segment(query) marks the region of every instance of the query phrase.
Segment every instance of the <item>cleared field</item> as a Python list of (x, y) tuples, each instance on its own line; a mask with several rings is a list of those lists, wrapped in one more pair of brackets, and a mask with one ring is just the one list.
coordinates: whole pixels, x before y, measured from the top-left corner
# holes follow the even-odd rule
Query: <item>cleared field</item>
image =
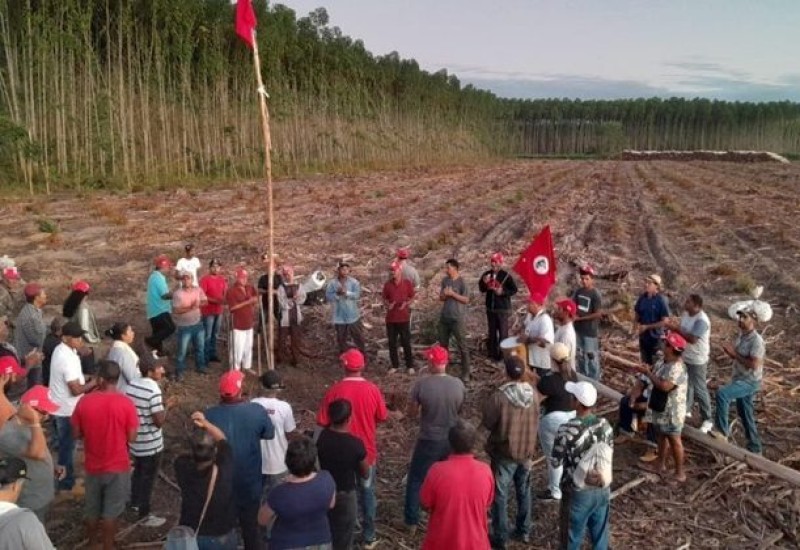
[[(477, 420), (480, 400), (502, 379), (502, 373), (484, 360), (485, 315), (477, 291), (477, 277), (487, 266), (490, 253), (500, 249), (513, 259), (542, 225), (551, 224), (559, 263), (559, 284), (552, 296), (573, 288), (575, 263), (590, 260), (600, 271), (598, 283), (607, 304), (632, 305), (647, 273), (661, 272), (674, 313), (690, 291), (702, 294), (712, 319), (712, 344), (720, 344), (733, 336), (736, 325), (724, 315), (729, 304), (745, 297), (749, 286), (760, 283), (776, 315), (764, 330), (769, 362), (757, 411), (767, 458), (800, 469), (800, 359), (800, 299), (800, 228), (800, 165), (695, 162), (531, 161), (482, 166), (283, 181), (276, 185), (276, 250), (303, 275), (321, 267), (330, 275), (336, 260), (347, 255), (364, 290), (362, 301), (373, 359), (367, 375), (381, 384), (391, 405), (400, 407), (412, 378), (402, 375), (386, 376), (387, 359), (379, 351), (385, 338), (379, 292), (396, 246), (409, 245), (424, 282), (417, 309), (418, 344), (424, 342), (438, 314), (437, 294), (443, 260), (456, 256), (473, 291), (469, 327), (477, 374), (470, 387), (467, 415)], [(52, 304), (47, 312), (56, 315), (72, 280), (85, 277), (93, 286), (91, 301), (103, 324), (126, 318), (147, 333), (143, 311), (144, 289), (150, 261), (158, 252), (178, 255), (184, 241), (192, 241), (203, 261), (219, 256), (228, 268), (241, 262), (258, 271), (257, 259), (265, 247), (265, 200), (262, 186), (244, 185), (229, 189), (27, 201), (6, 205), (0, 220), (0, 253), (15, 257), (26, 279), (46, 283)], [(682, 486), (646, 482), (625, 492), (612, 502), (612, 531), (616, 548), (646, 545), (652, 548), (734, 548), (797, 547), (800, 534), (800, 491), (763, 474), (729, 463), (702, 447), (687, 442), (687, 483)], [(416, 432), (414, 421), (396, 417), (379, 433), (379, 533), (386, 548), (417, 547), (421, 539), (409, 539), (402, 529), (403, 479)], [(326, 308), (310, 308), (305, 323), (308, 346), (318, 357), (297, 368), (284, 370), (290, 388), (286, 391), (302, 429), (311, 429), (315, 408), (326, 387), (339, 376)], [(187, 414), (216, 400), (216, 379), (190, 376), (183, 385), (166, 389), (183, 397), (179, 414), (170, 416), (165, 474), (171, 479), (171, 458), (180, 450)], [(56, 545), (70, 548), (82, 539), (78, 504), (60, 503), (50, 527)], [(629, 335), (630, 315), (622, 312), (604, 327), (603, 346), (629, 357), (635, 350), (635, 339)], [(556, 548), (557, 505), (537, 503), (533, 547)], [(635, 465), (643, 448), (628, 444), (616, 448), (614, 489), (645, 475)], [(177, 518), (177, 492), (167, 483), (157, 483), (154, 512)], [(713, 384), (727, 381), (731, 365), (718, 353), (709, 370)], [(606, 364), (603, 382), (624, 391), (629, 375)], [(158, 539), (163, 534), (139, 529), (125, 537), (125, 543)], [(536, 468), (535, 488), (543, 488), (543, 464)], [(599, 409), (615, 417), (614, 403), (601, 402)], [(741, 427), (735, 422), (734, 439), (742, 441)]]

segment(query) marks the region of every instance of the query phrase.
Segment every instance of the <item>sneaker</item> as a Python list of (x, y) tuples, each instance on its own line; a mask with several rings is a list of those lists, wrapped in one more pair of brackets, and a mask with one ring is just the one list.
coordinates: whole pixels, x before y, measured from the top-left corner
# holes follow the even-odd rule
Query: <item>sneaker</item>
[(721, 432), (716, 428), (712, 428), (708, 433), (708, 435), (714, 438), (723, 442), (727, 442), (728, 441), (728, 437)]
[(418, 528), (418, 525), (410, 525), (406, 524), (405, 527), (407, 535), (412, 537), (415, 536)]
[(705, 434), (709, 434), (709, 433), (713, 428), (713, 423), (709, 420), (705, 420), (707, 421), (704, 421), (699, 429), (699, 431)]
[(414, 368), (408, 368), (407, 370), (407, 374), (410, 375), (414, 375), (415, 373), (415, 372)]
[(536, 500), (547, 501), (558, 501), (561, 499), (555, 497), (549, 489), (537, 492), (535, 496), (536, 496)]
[(648, 450), (645, 454), (640, 457), (639, 456), (639, 461), (643, 462), (648, 463), (655, 461), (658, 457), (658, 453), (654, 450), (650, 449), (652, 450)]
[(157, 528), (162, 526), (166, 523), (166, 519), (161, 517), (156, 516), (152, 514), (147, 515), (141, 522), (140, 525), (144, 527), (153, 528)]
[(380, 542), (380, 540), (376, 538), (371, 541), (364, 541), (364, 542), (362, 547), (367, 550), (370, 550), (376, 548)]
[(396, 373), (398, 369), (396, 368), (390, 368), (389, 370), (388, 368), (387, 374), (394, 374)]

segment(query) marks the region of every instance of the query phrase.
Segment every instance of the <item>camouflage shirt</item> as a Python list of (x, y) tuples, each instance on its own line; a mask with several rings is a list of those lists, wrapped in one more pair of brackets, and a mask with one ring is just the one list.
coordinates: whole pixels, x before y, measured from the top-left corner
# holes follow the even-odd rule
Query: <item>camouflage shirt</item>
[(558, 430), (550, 459), (553, 468), (564, 467), (564, 474), (562, 478), (562, 485), (572, 485), (572, 475), (584, 454), (598, 442), (604, 442), (613, 448), (613, 430), (606, 419), (592, 414), (582, 418), (576, 417), (561, 425)]

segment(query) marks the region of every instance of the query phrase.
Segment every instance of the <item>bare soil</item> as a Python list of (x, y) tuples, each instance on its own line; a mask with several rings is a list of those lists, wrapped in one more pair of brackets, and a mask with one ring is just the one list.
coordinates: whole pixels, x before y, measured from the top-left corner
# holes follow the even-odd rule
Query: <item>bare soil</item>
[[(607, 303), (631, 307), (647, 273), (661, 272), (674, 312), (689, 292), (703, 294), (712, 320), (712, 344), (721, 344), (735, 334), (735, 324), (724, 315), (729, 303), (745, 298), (748, 286), (761, 283), (776, 315), (763, 329), (770, 360), (757, 406), (766, 457), (790, 467), (800, 468), (800, 405), (799, 314), (800, 232), (796, 222), (800, 209), (800, 166), (711, 162), (523, 161), (489, 165), (283, 181), (276, 184), (276, 250), (303, 275), (322, 268), (330, 277), (336, 261), (346, 255), (363, 287), (362, 303), (372, 359), (367, 375), (382, 385), (391, 407), (401, 408), (412, 377), (388, 374), (379, 293), (396, 246), (409, 245), (424, 281), (415, 316), (416, 343), (430, 343), (439, 306), (436, 300), (443, 261), (456, 256), (474, 293), (468, 321), (475, 373), (465, 414), (477, 422), (481, 399), (502, 380), (502, 373), (485, 359), (485, 320), (476, 282), (492, 251), (501, 250), (512, 260), (544, 224), (552, 225), (560, 280), (555, 295), (573, 288), (575, 264), (588, 260), (600, 269), (598, 283)], [(241, 263), (259, 272), (258, 258), (266, 247), (265, 188), (261, 185), (247, 184), (223, 189), (40, 199), (5, 204), (0, 222), (0, 252), (15, 257), (25, 278), (46, 284), (50, 297), (49, 316), (57, 315), (71, 281), (85, 277), (92, 285), (91, 301), (103, 326), (121, 318), (133, 323), (142, 335), (149, 333), (143, 310), (145, 282), (152, 258), (161, 252), (179, 256), (183, 242), (193, 241), (202, 260), (220, 257), (229, 270)], [(611, 521), (615, 548), (797, 548), (800, 534), (800, 489), (725, 459), (690, 441), (686, 443), (689, 480), (683, 486), (648, 480), (613, 499)], [(378, 531), (385, 548), (418, 548), (422, 536), (409, 537), (402, 528), (403, 481), (416, 431), (414, 422), (399, 415), (379, 431)], [(307, 347), (319, 356), (295, 368), (284, 368), (287, 398), (293, 405), (301, 429), (311, 429), (317, 404), (327, 387), (339, 377), (327, 308), (308, 308), (305, 323)], [(181, 385), (168, 385), (165, 392), (182, 397), (179, 413), (169, 416), (164, 474), (155, 487), (154, 512), (176, 521), (179, 503), (170, 462), (183, 448), (187, 414), (216, 401), (216, 377), (189, 376)], [(79, 502), (69, 500), (56, 504), (48, 528), (57, 546), (72, 549), (83, 539)], [(603, 347), (633, 358), (636, 346), (629, 332), (631, 315), (623, 310), (604, 327)], [(533, 548), (557, 548), (557, 505), (536, 502)], [(636, 466), (642, 446), (627, 443), (616, 448), (614, 490), (645, 475)], [(121, 545), (161, 540), (166, 531), (137, 528), (126, 535)], [(602, 381), (624, 392), (631, 375), (606, 363)], [(726, 382), (731, 364), (716, 352), (710, 368), (711, 385)], [(616, 404), (602, 400), (598, 408), (614, 420)], [(59, 232), (42, 233), (40, 220), (56, 222)], [(544, 488), (542, 462), (536, 467), (535, 489)], [(739, 421), (734, 422), (734, 440), (743, 443)], [(256, 393), (255, 377), (247, 389)]]

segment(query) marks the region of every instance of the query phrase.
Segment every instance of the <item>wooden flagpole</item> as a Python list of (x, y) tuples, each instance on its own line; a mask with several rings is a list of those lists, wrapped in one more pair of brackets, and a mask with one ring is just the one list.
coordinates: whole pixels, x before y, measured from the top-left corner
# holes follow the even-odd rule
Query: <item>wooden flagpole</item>
[[(252, 47), (258, 88), (257, 91), (259, 100), (265, 146), (264, 171), (267, 184), (268, 232), (268, 242), (269, 264), (267, 297), (268, 295), (268, 310), (266, 314), (268, 325), (268, 344), (266, 352), (266, 361), (267, 369), (271, 370), (275, 369), (274, 358), (274, 294), (273, 290), (274, 280), (274, 258), (275, 260), (273, 233), (274, 229), (273, 214), (273, 195), (271, 153), (271, 136), (269, 122), (269, 112), (267, 102), (268, 95), (263, 84), (259, 53), (255, 29), (252, 29)], [(259, 376), (261, 372), (259, 367)]]

